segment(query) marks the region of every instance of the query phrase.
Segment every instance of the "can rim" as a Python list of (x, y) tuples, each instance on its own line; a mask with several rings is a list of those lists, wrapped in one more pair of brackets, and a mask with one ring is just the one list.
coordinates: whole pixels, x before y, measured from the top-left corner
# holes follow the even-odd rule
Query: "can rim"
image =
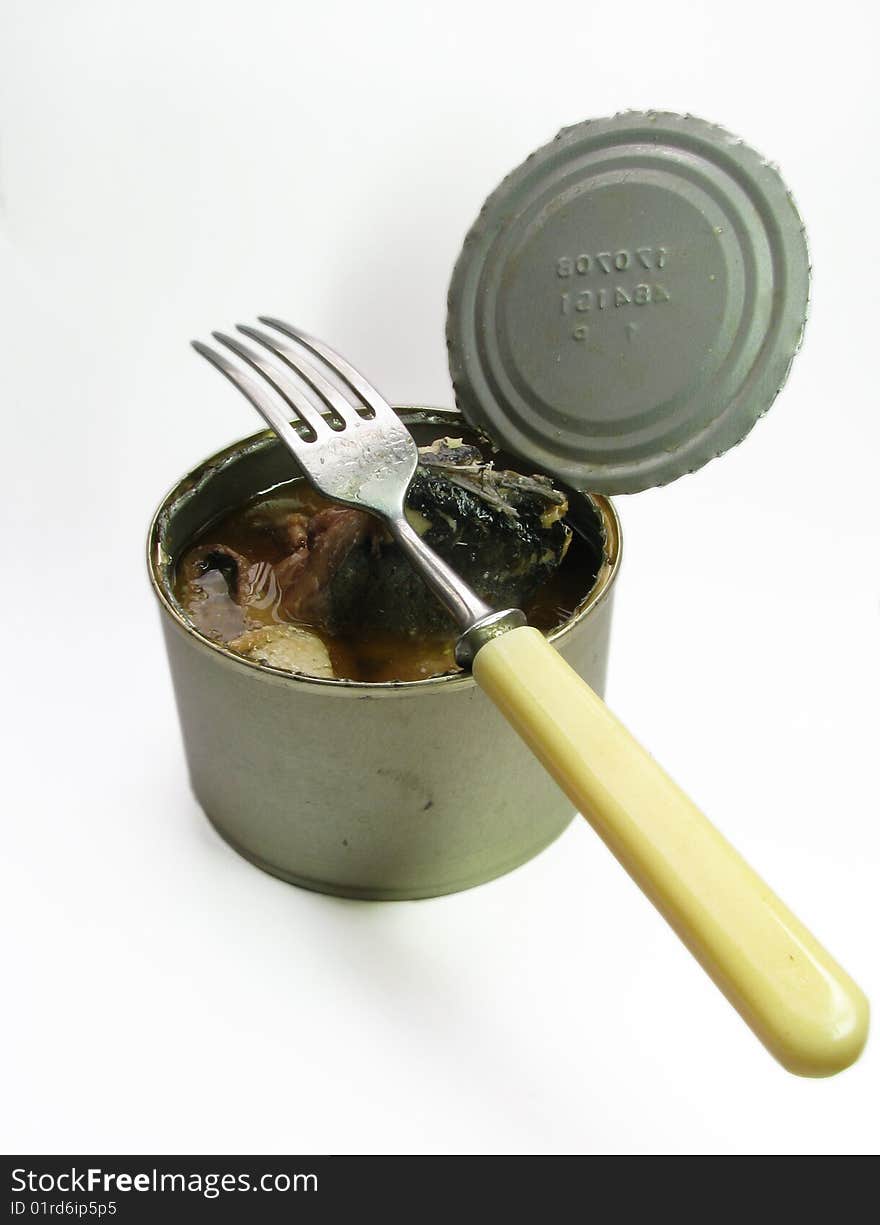
[[(147, 568), (151, 586), (160, 606), (177, 630), (228, 664), (251, 671), (266, 681), (280, 683), (313, 692), (363, 698), (403, 694), (447, 692), (476, 687), (471, 672), (447, 673), (419, 680), (374, 682), (356, 681), (344, 678), (323, 678), (293, 673), (245, 658), (197, 630), (184, 616), (168, 592), (164, 575), (169, 559), (162, 540), (164, 526), (172, 509), (186, 496), (191, 496), (219, 469), (236, 458), (278, 442), (273, 430), (263, 430), (241, 439), (214, 453), (179, 479), (161, 501), (151, 521), (147, 541)], [(592, 587), (571, 616), (546, 637), (552, 644), (559, 642), (608, 598), (619, 570), (622, 556), (621, 524), (615, 507), (609, 498), (601, 494), (578, 493), (590, 501), (598, 513), (602, 524), (604, 561)], [(408, 424), (446, 424), (458, 420), (464, 422), (460, 409), (400, 407), (396, 408)]]

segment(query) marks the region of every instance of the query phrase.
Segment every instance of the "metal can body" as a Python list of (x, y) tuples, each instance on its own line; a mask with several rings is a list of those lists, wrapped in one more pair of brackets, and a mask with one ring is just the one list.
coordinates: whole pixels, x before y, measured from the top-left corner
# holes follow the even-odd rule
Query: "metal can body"
[[(280, 672), (247, 661), (199, 635), (184, 618), (170, 590), (174, 564), (182, 548), (213, 518), (295, 474), (292, 459), (270, 435), (258, 435), (212, 458), (177, 485), (159, 508), (149, 537), (150, 573), (158, 597), (191, 780), (197, 799), (218, 831), (237, 851), (268, 872), (308, 888), (350, 897), (387, 900), (433, 896), (467, 888), (502, 874), (530, 859), (560, 834), (574, 815), (569, 802), (467, 674), (390, 685), (328, 681)], [(572, 495), (584, 504), (577, 508), (601, 533), (604, 558), (599, 577), (575, 614), (551, 638), (564, 657), (600, 694), (605, 685), (613, 590), (620, 554), (619, 523), (608, 500)], [(399, 410), (414, 434), (436, 433), (438, 424), (461, 432), (460, 417), (449, 410)]]

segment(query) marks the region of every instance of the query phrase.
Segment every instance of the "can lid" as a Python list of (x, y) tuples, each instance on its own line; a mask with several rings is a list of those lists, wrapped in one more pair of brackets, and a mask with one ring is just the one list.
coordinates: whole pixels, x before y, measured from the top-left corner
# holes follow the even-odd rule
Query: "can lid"
[(622, 494), (660, 485), (696, 469), (741, 440), (770, 405), (784, 382), (802, 335), (808, 298), (809, 264), (802, 222), (778, 171), (731, 134), (695, 117), (653, 112), (631, 112), (566, 128), (509, 175), (491, 195), (466, 238), (450, 284), (447, 330), (450, 367), (457, 400), (467, 420), (487, 433), (494, 442), (581, 490)]

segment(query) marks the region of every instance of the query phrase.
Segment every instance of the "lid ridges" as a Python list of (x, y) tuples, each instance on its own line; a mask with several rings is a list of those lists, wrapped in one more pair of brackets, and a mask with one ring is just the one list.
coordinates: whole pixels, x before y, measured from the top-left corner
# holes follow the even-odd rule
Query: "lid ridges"
[(457, 401), (466, 417), (505, 448), (581, 490), (631, 493), (694, 471), (742, 439), (774, 401), (802, 341), (808, 300), (809, 266), (804, 230), (794, 201), (772, 164), (720, 126), (666, 112), (632, 111), (563, 128), (553, 141), (532, 153), (488, 198), (465, 240), (449, 287), (447, 332), (449, 362)]

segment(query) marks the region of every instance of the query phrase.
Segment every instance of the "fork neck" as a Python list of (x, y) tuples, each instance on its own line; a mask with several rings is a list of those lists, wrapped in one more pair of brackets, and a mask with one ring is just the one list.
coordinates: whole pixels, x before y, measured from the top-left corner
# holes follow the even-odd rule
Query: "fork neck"
[(426, 583), (454, 618), (460, 629), (464, 631), (491, 614), (493, 610), (479, 598), (473, 590), (425, 543), (406, 518), (404, 513), (390, 517), (387, 523), (393, 537)]
[(398, 513), (387, 518), (387, 525), (393, 536), (418, 573), (455, 619), (462, 632), (456, 644), (456, 660), (462, 667), (469, 667), (475, 654), (486, 641), (526, 622), (525, 616), (519, 608), (496, 611), (482, 601), (476, 594), (422, 539), (408, 521), (402, 510)]

